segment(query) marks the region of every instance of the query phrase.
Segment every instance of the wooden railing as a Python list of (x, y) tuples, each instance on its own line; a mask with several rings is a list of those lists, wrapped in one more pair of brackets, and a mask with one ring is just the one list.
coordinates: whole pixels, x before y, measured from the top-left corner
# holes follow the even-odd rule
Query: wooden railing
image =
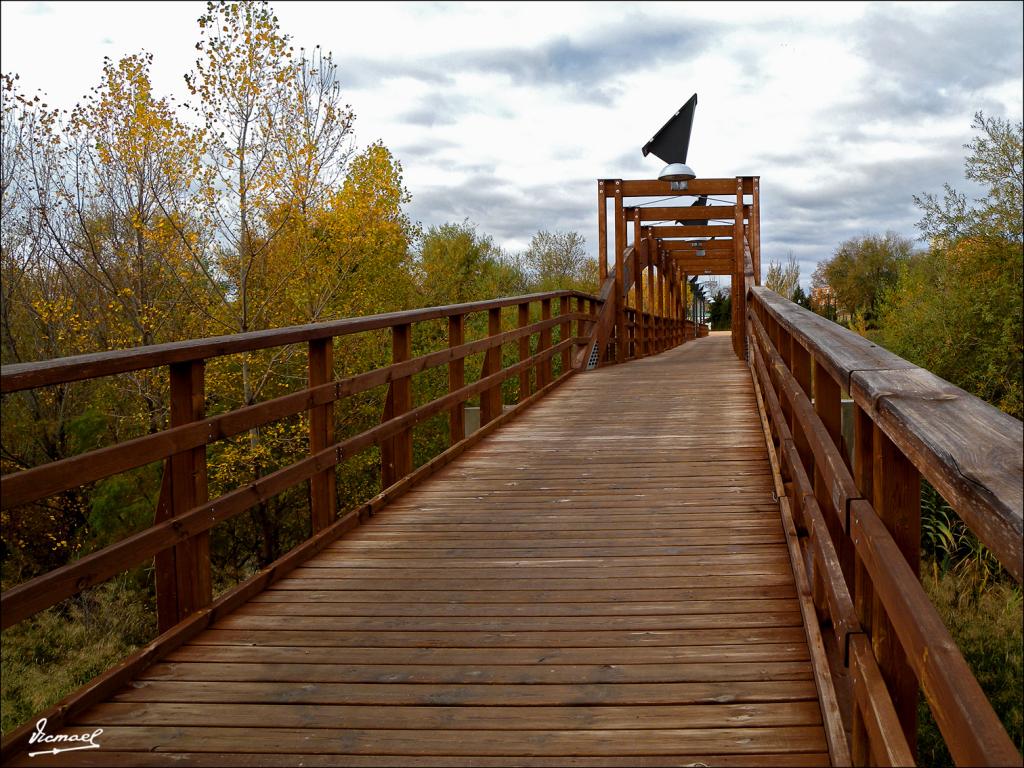
[[(0, 387), (6, 397), (20, 391), (156, 368), (168, 369), (171, 425), (165, 430), (2, 477), (2, 509), (18, 507), (155, 462), (164, 462), (163, 492), (150, 527), (8, 590), (0, 598), (0, 614), (4, 629), (85, 589), (154, 559), (160, 638), (47, 713), (54, 729), (70, 714), (129, 680), (131, 675), (270, 584), (391, 499), (441, 467), (504, 421), (560, 384), (573, 370), (573, 348), (584, 345), (602, 300), (583, 293), (564, 291), (402, 312), (7, 366), (0, 372)], [(311, 537), (267, 568), (213, 600), (208, 533), (215, 526), (292, 487), (309, 482)], [(211, 358), (296, 344), (308, 345), (308, 386), (297, 392), (209, 417), (205, 416), (204, 371)], [(209, 500), (207, 490), (206, 455), (208, 445), (277, 420), (308, 413), (309, 453), (307, 457)], [(335, 482), (335, 466), (375, 444), (381, 447), (382, 493), (339, 518)], [(333, 342), (339, 336), (390, 329), (393, 355), (391, 365), (340, 379), (333, 377)], [(334, 430), (334, 408), (342, 399), (384, 385), (389, 387), (381, 424), (340, 441)], [(450, 448), (418, 468), (413, 468), (412, 426), (446, 412), (449, 416)], [(412, 358), (411, 343), (413, 324), (447, 319), (448, 347)], [(449, 385), (446, 394), (413, 408), (411, 376), (447, 365)], [(481, 429), (467, 438), (462, 404), (477, 394), (480, 399)], [(465, 342), (465, 319), (474, 312), (487, 314), (488, 336)], [(465, 358), (482, 352), (485, 358), (478, 380), (465, 385)], [(502, 382), (518, 378), (518, 403), (506, 412), (503, 407)], [(519, 361), (503, 366), (502, 346), (517, 344)], [(503, 328), (502, 309), (517, 308), (517, 327)], [(25, 734), (15, 731), (4, 742), (9, 745)], [(561, 361), (558, 378), (553, 374), (555, 358)], [(531, 336), (539, 338), (531, 354)]]
[[(853, 764), (910, 765), (915, 751), (918, 691), (920, 687), (957, 765), (1020, 765), (1022, 760), (917, 578), (920, 555), (920, 477), (927, 478), (1019, 583), (1022, 571), (1022, 461), (1024, 430), (1021, 423), (945, 381), (855, 334), (747, 281), (746, 333), (751, 367), (770, 431), (782, 483), (784, 516), (791, 514), (802, 568), (810, 581), (811, 620), (821, 623), (838, 698), (834, 705), (850, 730), (849, 751)], [(854, 445), (843, 446), (841, 398), (845, 392), (853, 399)]]

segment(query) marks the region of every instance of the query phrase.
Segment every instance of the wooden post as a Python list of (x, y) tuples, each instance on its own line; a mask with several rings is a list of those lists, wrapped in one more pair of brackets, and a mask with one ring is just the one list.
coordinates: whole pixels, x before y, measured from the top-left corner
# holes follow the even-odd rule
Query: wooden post
[[(796, 380), (809, 399), (813, 397), (812, 388), (812, 362), (810, 353), (802, 346), (796, 338), (790, 336), (790, 363), (792, 372)], [(813, 455), (809, 441), (799, 422), (792, 413), (787, 413), (790, 429), (796, 450), (809, 477), (814, 477), (813, 463)], [(787, 400), (783, 398), (783, 411), (791, 411)]]
[(660, 331), (660, 325), (655, 288), (655, 261), (654, 254), (650, 248), (649, 237), (643, 236), (643, 256), (647, 271), (647, 302), (650, 309), (650, 319), (647, 336), (647, 354), (656, 354), (660, 351), (658, 347), (658, 339)]
[[(480, 399), (480, 423), (481, 427), (501, 415), (503, 402), (501, 383), (481, 392)], [(497, 373), (502, 369), (502, 350), (500, 344), (488, 350), (485, 354), (485, 360), (482, 375), (484, 377)], [(501, 335), (501, 308), (493, 308), (488, 311), (488, 332), (491, 337)]]
[[(449, 411), (450, 446), (465, 439), (465, 402), (459, 402)], [(448, 367), (449, 392), (454, 392), (463, 387), (465, 383), (465, 357), (449, 362)], [(448, 318), (448, 344), (449, 348), (460, 346), (464, 343), (464, 315), (454, 315)]]
[(744, 221), (743, 204), (744, 197), (742, 177), (736, 177), (736, 196), (733, 238), (734, 263), (733, 268), (731, 296), (731, 329), (733, 346), (736, 356), (741, 359), (745, 359), (745, 344), (744, 331), (745, 319), (744, 268), (743, 225)]
[(668, 333), (669, 328), (667, 314), (665, 266), (665, 256), (660, 254), (654, 246), (653, 237), (648, 238), (650, 252), (655, 255), (657, 263), (657, 298), (658, 313), (660, 317), (659, 326), (658, 349), (659, 353), (666, 350), (669, 346)]
[(666, 310), (669, 317), (669, 345), (673, 348), (677, 343), (676, 330), (677, 320), (675, 301), (676, 270), (675, 266), (671, 259), (666, 255), (662, 254), (666, 268)]
[[(163, 632), (212, 602), (212, 591), (208, 532), (204, 532), (157, 554), (155, 561), (155, 578), (157, 594), (158, 631)], [(206, 456), (206, 446), (174, 453), (165, 463), (164, 482), (155, 515), (155, 523), (179, 516), (208, 500)], [(170, 364), (169, 368), (170, 382), (170, 422), (172, 428), (202, 419), (205, 412), (205, 361), (200, 360)]]
[[(813, 379), (814, 409), (834, 444), (842, 451), (841, 408), (841, 391), (839, 385), (816, 359), (813, 365)], [(840, 517), (845, 516), (846, 510), (833, 510), (830, 491), (820, 470), (816, 467), (814, 475), (815, 496), (822, 511), (845, 577), (848, 584), (852, 583), (852, 544), (842, 528)]]
[[(310, 478), (310, 508), (312, 533), (317, 533), (327, 527), (334, 521), (336, 513), (336, 489), (335, 466), (328, 469)], [(308, 347), (308, 383), (311, 388), (333, 381), (333, 338), (310, 340)], [(331, 446), (335, 442), (334, 419), (334, 402), (312, 408), (309, 415), (309, 441), (310, 453), (314, 454)]]
[(752, 201), (750, 225), (752, 236), (750, 245), (754, 272), (754, 277), (755, 285), (761, 286), (760, 223), (759, 190), (759, 175), (752, 178)]
[[(892, 536), (913, 573), (918, 576), (920, 567), (920, 477), (918, 471), (877, 425), (872, 424), (873, 460), (872, 464), (873, 504), (875, 511)], [(874, 596), (872, 606), (872, 646), (884, 679), (889, 690), (905, 736), (913, 754), (917, 753), (917, 714), (918, 684), (880, 599)]]
[(697, 303), (698, 299), (695, 283), (690, 282), (688, 285), (692, 285), (691, 292), (691, 320), (693, 331), (693, 337), (694, 339), (698, 338), (697, 311)]
[[(586, 325), (588, 334), (597, 322), (597, 302), (593, 301), (589, 301), (589, 313), (590, 319)], [(605, 360), (606, 356), (606, 349), (600, 348), (599, 347), (597, 360), (599, 364)], [(608, 347), (606, 343), (604, 347)]]
[(682, 301), (681, 297), (683, 293), (683, 280), (685, 276), (669, 254), (666, 253), (666, 257), (672, 262), (673, 276), (673, 281), (672, 285), (673, 295), (674, 337), (674, 345), (679, 345), (685, 343), (685, 329), (682, 308)]
[[(524, 368), (519, 374), (518, 380), (519, 384), (518, 402), (522, 402), (531, 395), (531, 368)], [(525, 335), (519, 339), (518, 344), (519, 358), (520, 362), (527, 360), (530, 356), (530, 349), (531, 335)], [(530, 324), (529, 302), (518, 304), (518, 327), (522, 328)]]
[[(539, 389), (546, 386), (552, 382), (552, 361), (550, 357), (539, 363), (537, 370), (537, 388)], [(550, 326), (540, 332), (539, 337), (538, 353), (550, 348), (552, 344), (552, 332)], [(552, 310), (551, 299), (547, 298), (542, 300), (541, 304), (542, 308), (541, 317), (542, 320), (550, 320), (552, 316)]]
[(689, 339), (686, 329), (687, 308), (686, 295), (688, 288), (688, 284), (689, 276), (686, 272), (682, 272), (680, 284), (681, 298), (681, 343), (686, 343)]
[[(587, 326), (587, 321), (582, 317), (578, 317), (576, 325), (576, 337), (580, 339), (586, 339), (590, 329)], [(583, 315), (587, 314), (587, 305), (590, 303), (589, 300), (582, 297), (576, 297), (576, 311), (578, 315)], [(587, 350), (589, 359), (590, 350)]]
[[(410, 473), (412, 469), (412, 431), (406, 428), (381, 442), (381, 460), (382, 488), (387, 488)], [(382, 422), (402, 415), (412, 408), (411, 385), (411, 377), (405, 376), (393, 379), (389, 387)], [(392, 363), (403, 362), (411, 358), (411, 327), (408, 323), (392, 326)]]
[(635, 341), (633, 355), (636, 359), (644, 356), (645, 352), (644, 346), (645, 342), (646, 328), (643, 279), (643, 267), (645, 259), (643, 252), (644, 244), (640, 236), (641, 223), (639, 209), (634, 209), (633, 220), (634, 224), (633, 247), (633, 281), (635, 293)]
[(604, 180), (598, 180), (598, 254), (599, 276), (599, 289), (604, 283), (607, 277), (608, 272), (607, 255), (607, 210), (605, 184)]
[[(570, 369), (571, 365), (571, 357), (572, 351), (570, 347), (566, 347), (561, 354), (561, 365), (560, 376), (564, 376)], [(563, 342), (570, 338), (571, 334), (571, 320), (566, 319), (559, 325), (559, 343)], [(570, 296), (561, 296), (559, 303), (559, 314), (564, 317), (570, 314)]]
[[(867, 499), (873, 499), (873, 467), (874, 463), (873, 436), (873, 424), (869, 416), (860, 406), (854, 404), (853, 478), (862, 495)], [(874, 589), (862, 559), (854, 552), (854, 581), (852, 589), (852, 597), (856, 614), (862, 629), (870, 637), (872, 633), (872, 606), (874, 599)], [(868, 765), (871, 760), (869, 738), (862, 713), (854, 701), (852, 716), (850, 746), (853, 765)]]
[(614, 188), (615, 224), (615, 236), (614, 240), (615, 256), (616, 281), (614, 295), (616, 318), (616, 361), (621, 363), (626, 360), (628, 351), (626, 335), (624, 273), (623, 259), (626, 241), (621, 181), (616, 179)]

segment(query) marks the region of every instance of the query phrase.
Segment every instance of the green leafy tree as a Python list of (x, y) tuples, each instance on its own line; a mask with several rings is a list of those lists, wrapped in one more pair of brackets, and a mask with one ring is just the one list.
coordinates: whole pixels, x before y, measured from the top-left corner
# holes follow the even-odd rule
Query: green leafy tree
[(551, 232), (541, 230), (534, 235), (528, 248), (521, 258), (530, 276), (533, 290), (541, 291), (576, 289), (593, 293), (597, 287), (598, 273), (597, 260), (587, 257), (585, 249), (585, 238), (577, 232)]
[(932, 245), (929, 250), (905, 263), (882, 308), (880, 341), (894, 352), (932, 371), (1021, 419), (1024, 414), (1022, 403), (1022, 369), (1024, 365), (1022, 301), (1024, 250), (1021, 233), (1022, 208), (1022, 123), (984, 117), (979, 112), (973, 126), (981, 132), (967, 146), (966, 170), (968, 178), (988, 185), (985, 196), (972, 203), (948, 185), (942, 202), (930, 194), (915, 199), (924, 214), (918, 226)]
[(964, 148), (970, 151), (965, 160), (965, 177), (986, 188), (986, 195), (970, 203), (967, 196), (946, 183), (942, 200), (929, 192), (913, 198), (924, 215), (918, 225), (924, 236), (936, 244), (951, 243), (966, 236), (999, 237), (1017, 243), (1024, 241), (1024, 222), (1021, 215), (1024, 184), (1024, 162), (1022, 158), (1022, 122), (986, 116), (980, 111), (975, 114), (972, 127), (979, 132)]
[(731, 326), (731, 298), (727, 290), (723, 288), (718, 290), (711, 299), (709, 310), (709, 317), (711, 324), (711, 330), (728, 330)]
[(810, 297), (802, 288), (799, 284), (798, 284), (793, 291), (790, 299), (795, 303), (807, 309), (811, 309), (811, 301)]
[(475, 225), (467, 220), (460, 224), (449, 223), (430, 227), (421, 239), (416, 265), (421, 303), (425, 306), (465, 302), (521, 293), (527, 289), (528, 280), (518, 262), (503, 252), (489, 236), (478, 234)]
[(880, 299), (884, 292), (896, 282), (900, 265), (913, 254), (913, 241), (894, 232), (888, 232), (885, 236), (868, 235), (852, 238), (840, 244), (831, 258), (820, 263), (812, 278), (813, 286), (831, 298), (839, 319), (849, 324), (857, 324), (869, 329), (875, 328)]

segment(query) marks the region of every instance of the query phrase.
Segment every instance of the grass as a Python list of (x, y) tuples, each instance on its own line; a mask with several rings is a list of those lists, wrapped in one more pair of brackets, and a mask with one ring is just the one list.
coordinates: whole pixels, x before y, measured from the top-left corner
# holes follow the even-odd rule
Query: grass
[(36, 713), (52, 705), (97, 675), (108, 669), (155, 636), (155, 615), (145, 595), (128, 576), (98, 586), (5, 630), (0, 655), (0, 672), (3, 682), (0, 698), (0, 727), (4, 734), (27, 721)]
[[(1022, 590), (1008, 579), (988, 580), (980, 590), (978, 572), (951, 569), (944, 572), (933, 563), (926, 563), (922, 570), (922, 584), (1018, 750), (1024, 751), (1024, 675), (1022, 671), (1022, 649), (1024, 642), (1022, 627)], [(942, 767), (954, 765), (924, 698), (919, 702), (918, 761), (920, 765)]]

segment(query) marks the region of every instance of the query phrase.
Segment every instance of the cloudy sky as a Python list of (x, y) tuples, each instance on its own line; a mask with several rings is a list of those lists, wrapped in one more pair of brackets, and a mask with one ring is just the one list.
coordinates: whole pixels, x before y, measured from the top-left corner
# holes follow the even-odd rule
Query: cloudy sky
[[(805, 286), (816, 262), (852, 235), (890, 230), (916, 237), (913, 194), (940, 190), (945, 181), (972, 192), (962, 175), (963, 154), (974, 112), (1022, 119), (1022, 3), (652, 3), (385, 4), (277, 2), (274, 9), (296, 45), (331, 49), (341, 67), (346, 99), (355, 111), (358, 146), (380, 139), (400, 158), (413, 199), (410, 215), (427, 225), (469, 219), (507, 249), (523, 249), (537, 229), (580, 231), (596, 252), (596, 178), (655, 178), (662, 164), (639, 149), (695, 91), (699, 98), (688, 161), (700, 177), (761, 175), (763, 261), (793, 253), (800, 259)], [(99, 3), (3, 2), (2, 7), (2, 70), (20, 73), (25, 91), (46, 91), (51, 104), (70, 108), (99, 78), (104, 55), (114, 58), (143, 49), (155, 55), (153, 78), (157, 91), (186, 97), (182, 76), (192, 65), (203, 3)]]

